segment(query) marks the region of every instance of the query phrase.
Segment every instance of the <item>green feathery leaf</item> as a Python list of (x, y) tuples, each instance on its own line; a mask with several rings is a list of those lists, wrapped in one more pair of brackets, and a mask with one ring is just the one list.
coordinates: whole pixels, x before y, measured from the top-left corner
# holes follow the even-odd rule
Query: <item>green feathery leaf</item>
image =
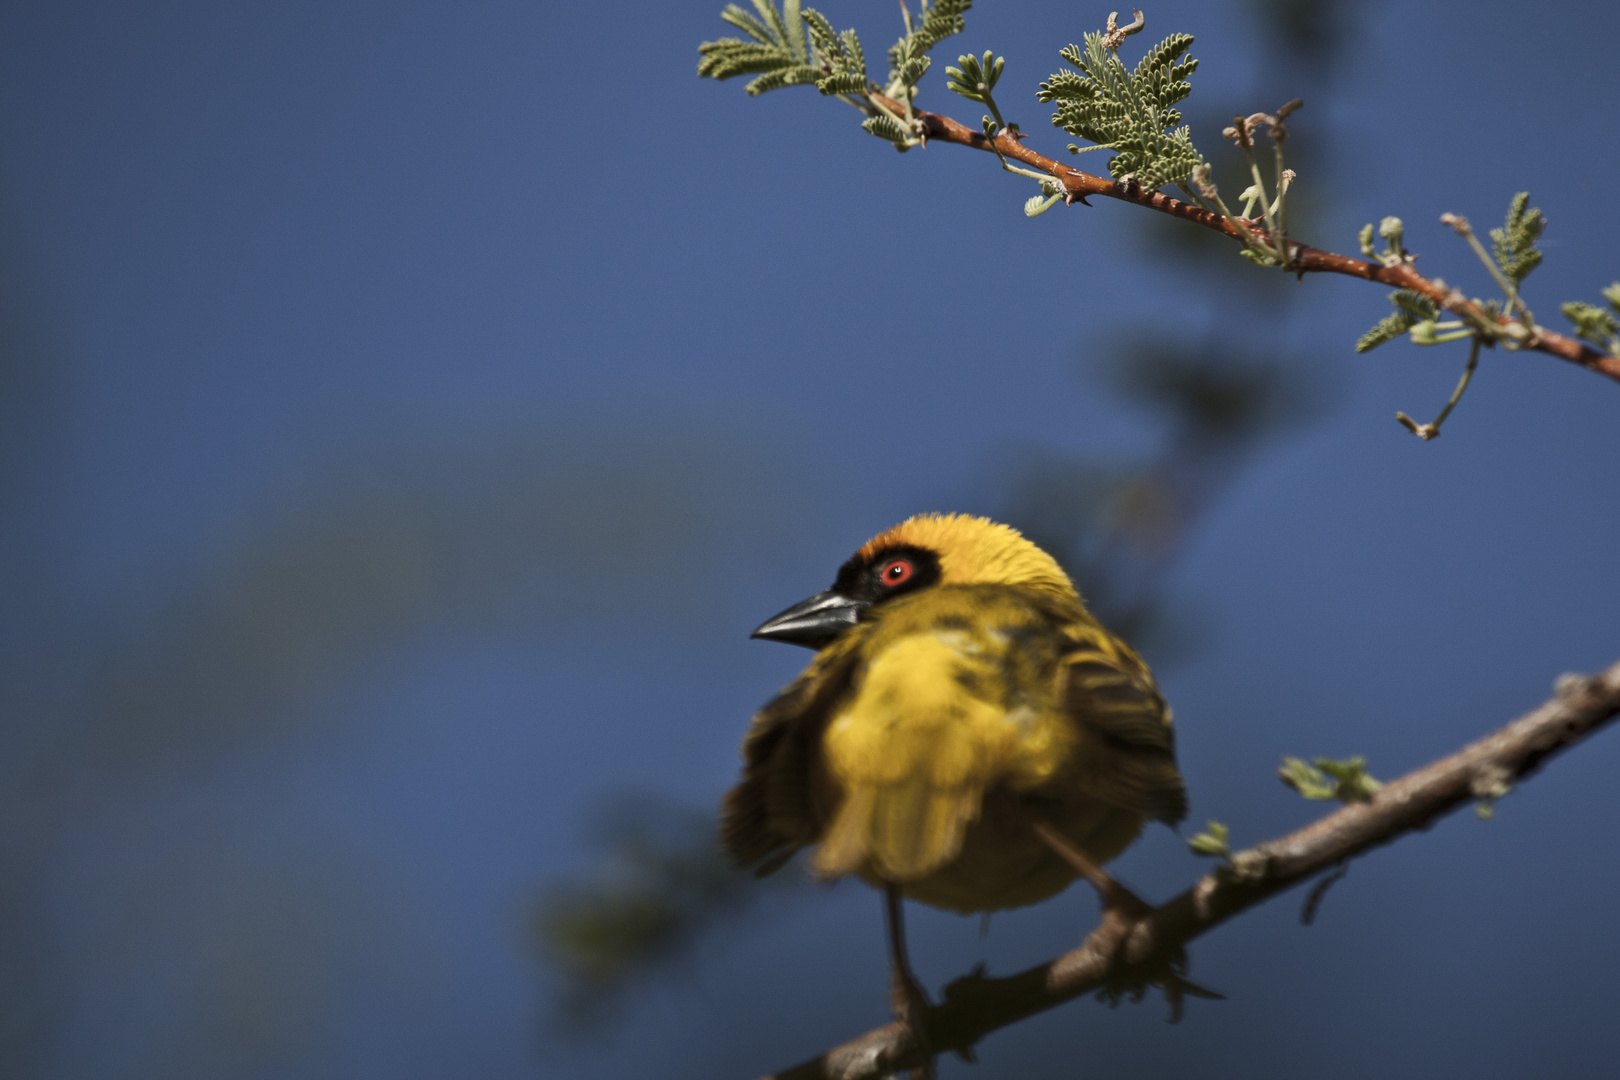
[(775, 70), (761, 75), (747, 84), (744, 91), (751, 96), (756, 96), (769, 91), (789, 86), (800, 85), (814, 85), (822, 73), (817, 69), (805, 67), (794, 67)]
[(763, 23), (735, 4), (730, 4), (721, 14), (721, 19), (743, 30), (761, 44), (770, 45), (781, 45), (781, 39)]
[(751, 0), (758, 16), (730, 3), (721, 14), (722, 19), (749, 35), (752, 41), (730, 38), (701, 43), (698, 76), (722, 80), (744, 74), (759, 74), (744, 89), (751, 96), (787, 86), (816, 84), (825, 74), (812, 60), (804, 37), (799, 0), (785, 0), (780, 10), (769, 0)]
[(926, 55), (919, 55), (906, 60), (899, 68), (892, 73), (893, 79), (904, 87), (914, 86), (928, 70), (931, 65), (931, 58)]
[(826, 50), (838, 48), (839, 39), (836, 31), (828, 20), (818, 10), (811, 8), (804, 8), (802, 14), (802, 18), (809, 32), (811, 41), (816, 52), (825, 56)]
[(941, 40), (961, 32), (964, 27), (963, 13), (972, 7), (971, 0), (939, 0), (931, 5), (924, 0), (908, 34), (900, 39), (888, 51), (890, 70), (886, 91), (891, 97), (909, 97), (909, 92), (927, 71), (931, 63), (928, 51)]
[(864, 96), (867, 92), (867, 78), (864, 57), (856, 32), (852, 29), (837, 33), (827, 19), (814, 9), (806, 8), (801, 15), (809, 31), (815, 51), (825, 68), (825, 76), (815, 83), (822, 95), (851, 94)]
[(1490, 230), (1495, 258), (1504, 275), (1518, 286), (1541, 262), (1544, 254), (1534, 246), (1545, 226), (1545, 220), (1539, 208), (1527, 208), (1529, 192), (1519, 192), (1512, 198), (1503, 228)]
[(996, 56), (988, 49), (981, 58), (966, 54), (958, 57), (959, 67), (950, 67), (946, 69), (948, 89), (968, 99), (988, 104), (993, 90), (1004, 68), (1005, 58)]
[[(1561, 311), (1574, 325), (1577, 336), (1597, 346), (1612, 355), (1620, 355), (1620, 323), (1613, 313), (1601, 307), (1581, 302), (1569, 302), (1561, 305)], [(1612, 303), (1620, 310), (1620, 304)]]
[(875, 136), (891, 141), (899, 151), (904, 152), (910, 148), (910, 136), (903, 125), (886, 113), (878, 113), (863, 121), (861, 127)]
[(1410, 290), (1401, 289), (1391, 293), (1388, 298), (1396, 307), (1405, 311), (1418, 320), (1436, 320), (1440, 317), (1441, 309), (1435, 301), (1426, 295)]
[(1079, 71), (1061, 70), (1040, 85), (1037, 100), (1058, 105), (1052, 123), (1066, 131), (1117, 153), (1109, 162), (1109, 171), (1117, 180), (1132, 177), (1146, 189), (1185, 180), (1204, 160), (1191, 143), (1189, 128), (1179, 126), (1182, 114), (1172, 106), (1192, 91), (1187, 78), (1196, 69), (1198, 60), (1184, 55), (1194, 40), (1190, 34), (1172, 34), (1148, 52), (1133, 71), (1127, 71), (1114, 50), (1104, 48), (1102, 33), (1087, 33), (1083, 48), (1070, 44), (1059, 54)]
[(1413, 321), (1400, 311), (1386, 317), (1360, 337), (1355, 346), (1355, 352), (1360, 353), (1368, 352), (1405, 334), (1411, 327)]
[(1362, 336), (1354, 347), (1356, 352), (1365, 353), (1406, 333), (1415, 325), (1425, 322), (1433, 322), (1439, 318), (1440, 308), (1430, 297), (1408, 290), (1396, 290), (1387, 297), (1397, 309)]
[(928, 40), (930, 47), (948, 37), (961, 33), (965, 25), (963, 14), (972, 7), (972, 0), (937, 0), (932, 4), (922, 0), (914, 34)]

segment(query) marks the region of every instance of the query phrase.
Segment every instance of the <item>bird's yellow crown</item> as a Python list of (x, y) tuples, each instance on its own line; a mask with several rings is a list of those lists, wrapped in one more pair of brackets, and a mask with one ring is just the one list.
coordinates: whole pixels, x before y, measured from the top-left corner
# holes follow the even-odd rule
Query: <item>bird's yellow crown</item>
[(958, 514), (922, 514), (911, 518), (872, 538), (855, 555), (856, 560), (872, 560), (889, 547), (914, 546), (934, 552), (940, 559), (940, 585), (1000, 584), (1028, 586), (1052, 591), (1068, 598), (1078, 595), (1072, 583), (1057, 561), (1012, 527), (981, 517)]

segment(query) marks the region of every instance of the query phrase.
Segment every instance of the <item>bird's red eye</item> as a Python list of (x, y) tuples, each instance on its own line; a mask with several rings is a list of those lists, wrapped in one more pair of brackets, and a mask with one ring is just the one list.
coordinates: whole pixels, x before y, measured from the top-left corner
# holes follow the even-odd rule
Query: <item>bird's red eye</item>
[(896, 586), (908, 580), (913, 574), (914, 570), (913, 565), (908, 559), (898, 559), (890, 562), (883, 567), (880, 576), (881, 581), (888, 586)]

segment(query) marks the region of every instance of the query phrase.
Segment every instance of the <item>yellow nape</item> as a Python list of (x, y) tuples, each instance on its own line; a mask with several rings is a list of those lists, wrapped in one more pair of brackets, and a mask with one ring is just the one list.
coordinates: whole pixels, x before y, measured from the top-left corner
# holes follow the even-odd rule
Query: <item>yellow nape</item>
[(1012, 527), (979, 517), (957, 514), (922, 514), (911, 518), (869, 540), (855, 556), (865, 560), (890, 547), (909, 545), (929, 549), (940, 557), (942, 585), (1001, 584), (1040, 588), (1071, 598), (1077, 595), (1072, 582), (1057, 561)]
[(937, 870), (959, 854), (966, 828), (979, 814), (987, 788), (1000, 781), (1020, 790), (1041, 783), (1067, 755), (1068, 728), (1028, 708), (1011, 711), (964, 689), (974, 683), (993, 684), (993, 659), (947, 634), (914, 634), (894, 642), (873, 661), (855, 699), (831, 721), (823, 739), (829, 769), (844, 789), (843, 799), (814, 859), (815, 872), (828, 878), (856, 871), (899, 883), (914, 881)]

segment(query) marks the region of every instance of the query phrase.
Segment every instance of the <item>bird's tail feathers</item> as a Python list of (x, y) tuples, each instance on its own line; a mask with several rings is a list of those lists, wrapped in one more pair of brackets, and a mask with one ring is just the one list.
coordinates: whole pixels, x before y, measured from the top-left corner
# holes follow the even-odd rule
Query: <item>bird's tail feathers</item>
[(814, 869), (817, 875), (830, 878), (865, 870), (885, 880), (901, 883), (927, 876), (953, 858), (961, 848), (965, 828), (979, 815), (982, 791), (973, 785), (942, 788), (914, 775), (898, 783), (857, 785), (849, 790), (815, 856)]

